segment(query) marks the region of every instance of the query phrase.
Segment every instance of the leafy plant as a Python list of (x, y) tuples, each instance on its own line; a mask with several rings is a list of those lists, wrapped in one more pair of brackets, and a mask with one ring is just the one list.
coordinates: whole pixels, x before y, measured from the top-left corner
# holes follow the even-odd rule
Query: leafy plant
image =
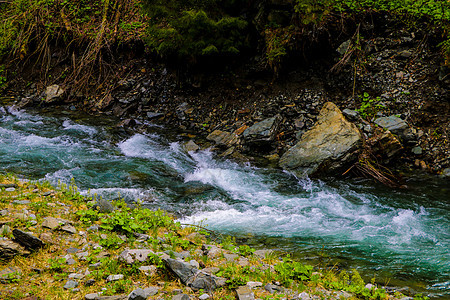
[(362, 118), (369, 120), (372, 120), (376, 114), (380, 111), (385, 108), (385, 106), (381, 104), (377, 103), (382, 99), (380, 97), (374, 98), (370, 97), (369, 93), (365, 92), (364, 91), (364, 95), (360, 96), (362, 102), (360, 108), (356, 109), (360, 114)]
[(284, 261), (280, 263), (275, 266), (275, 270), (277, 273), (277, 278), (283, 285), (290, 286), (294, 280), (300, 281), (304, 281), (309, 280), (312, 274), (313, 267), (310, 265), (303, 265), (302, 263), (293, 261), (288, 256)]

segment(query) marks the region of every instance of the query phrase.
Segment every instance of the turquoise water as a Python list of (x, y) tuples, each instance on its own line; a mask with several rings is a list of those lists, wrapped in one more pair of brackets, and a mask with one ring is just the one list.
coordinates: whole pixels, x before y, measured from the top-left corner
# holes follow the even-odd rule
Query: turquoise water
[(110, 198), (125, 197), (129, 202), (140, 198), (148, 208), (160, 207), (175, 213), (183, 223), (200, 223), (217, 232), (236, 235), (243, 242), (258, 247), (268, 247), (290, 252), (311, 263), (358, 269), (369, 279), (376, 274), (378, 283), (412, 288), (440, 298), (450, 297), (450, 195), (448, 181), (432, 177), (408, 180), (409, 189), (392, 190), (368, 181), (318, 180), (301, 179), (280, 170), (265, 168), (218, 159), (208, 150), (186, 154), (181, 147), (182, 141), (168, 128), (149, 124), (151, 132), (127, 135), (111, 125), (118, 121), (66, 113), (19, 111), (0, 106), (0, 173), (10, 172), (32, 180), (45, 179), (55, 184), (59, 181), (68, 182), (73, 178), (83, 192)]

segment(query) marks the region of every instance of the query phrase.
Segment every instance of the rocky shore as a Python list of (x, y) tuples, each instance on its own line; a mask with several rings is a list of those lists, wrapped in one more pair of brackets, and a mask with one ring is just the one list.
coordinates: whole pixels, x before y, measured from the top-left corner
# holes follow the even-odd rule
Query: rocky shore
[(383, 288), (374, 283), (364, 283), (356, 270), (350, 272), (319, 268), (294, 261), (286, 255), (269, 250), (256, 250), (244, 245), (236, 245), (232, 238), (216, 236), (200, 226), (182, 226), (165, 212), (143, 209), (137, 204), (131, 206), (121, 202), (110, 202), (80, 195), (74, 186), (60, 186), (56, 189), (45, 183), (22, 182), (11, 176), (1, 176), (0, 181), (0, 256), (2, 263), (0, 270), (0, 293), (3, 299), (170, 299), (334, 299), (412, 299), (389, 287)]

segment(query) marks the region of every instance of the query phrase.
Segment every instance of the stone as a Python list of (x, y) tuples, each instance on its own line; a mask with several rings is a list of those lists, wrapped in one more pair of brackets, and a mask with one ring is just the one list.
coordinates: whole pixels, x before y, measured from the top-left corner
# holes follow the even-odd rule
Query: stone
[(39, 238), (44, 242), (48, 244), (57, 244), (57, 241), (54, 240), (52, 234), (50, 233), (44, 233), (40, 234)]
[(128, 300), (145, 300), (147, 299), (147, 295), (146, 295), (144, 290), (142, 288), (138, 288), (134, 290), (128, 295)]
[(190, 299), (189, 295), (185, 294), (177, 294), (179, 295), (174, 295), (172, 298), (172, 300), (188, 300)]
[(89, 255), (89, 252), (85, 251), (86, 252), (82, 252), (76, 253), (77, 258), (82, 261), (85, 261)]
[(83, 274), (73, 273), (72, 273), (68, 275), (68, 278), (71, 279), (81, 279), (85, 276)]
[(22, 231), (18, 229), (13, 229), (14, 240), (17, 242), (22, 245), (26, 248), (30, 250), (36, 250), (41, 248), (45, 245), (43, 241), (38, 238), (34, 236), (30, 233)]
[(24, 248), (24, 247), (17, 243), (10, 240), (0, 240), (0, 258), (5, 259), (10, 259), (17, 255), (27, 255), (31, 253)]
[(358, 121), (359, 117), (359, 112), (354, 110), (348, 109), (344, 109), (342, 112), (345, 117), (350, 121), (354, 121), (352, 122)]
[(32, 203), (28, 200), (14, 200), (13, 203), (15, 204), (22, 205), (26, 205), (30, 203)]
[(152, 255), (156, 254), (151, 250), (147, 249), (128, 249), (126, 250), (125, 250), (119, 255), (119, 259), (123, 260), (129, 264), (133, 264), (135, 261), (144, 262), (148, 259), (149, 255)]
[(74, 254), (80, 251), (79, 249), (71, 247), (71, 248), (66, 249), (66, 253), (73, 254)]
[(7, 267), (7, 268), (0, 270), (0, 282), (6, 284), (13, 280), (15, 280), (20, 279), (21, 271), (19, 268), (13, 267)]
[(237, 296), (238, 300), (254, 300), (254, 294), (249, 287), (245, 286), (241, 286), (243, 287), (239, 287), (236, 291)]
[(204, 251), (204, 252), (208, 257), (210, 259), (214, 258), (222, 254), (222, 249), (221, 249), (214, 245), (204, 245), (202, 247)]
[(42, 227), (48, 228), (53, 230), (59, 227), (64, 224), (66, 223), (61, 220), (62, 219), (57, 219), (53, 217), (47, 217), (46, 219), (45, 217), (43, 224), (42, 222)]
[(150, 286), (152, 287), (145, 288), (144, 291), (147, 296), (148, 297), (153, 296), (157, 294), (159, 290), (159, 288), (155, 286)]
[(100, 296), (96, 299), (99, 300), (123, 300), (127, 299), (127, 295), (115, 295), (113, 296)]
[(197, 269), (188, 264), (174, 259), (168, 258), (164, 258), (163, 260), (171, 271), (180, 278), (181, 282), (195, 291), (201, 290), (211, 291), (217, 288), (225, 285), (226, 280), (223, 278), (208, 274)]
[(220, 268), (216, 267), (207, 267), (209, 268), (205, 268), (201, 270), (203, 272), (209, 274), (215, 274), (219, 272), (220, 270)]
[(147, 112), (147, 119), (150, 120), (160, 118), (164, 116), (164, 114), (155, 112)]
[(341, 56), (345, 54), (346, 52), (350, 50), (351, 40), (350, 38), (349, 40), (347, 40), (340, 44), (340, 45), (336, 50)]
[(417, 147), (412, 148), (411, 152), (416, 155), (422, 155), (423, 151), (423, 149), (419, 146), (415, 146)]
[(409, 128), (408, 124), (405, 121), (398, 117), (394, 116), (391, 116), (387, 117), (383, 117), (375, 119), (374, 123), (386, 130), (388, 130), (394, 134), (397, 135), (401, 136), (404, 131), (405, 130)]
[(445, 177), (450, 177), (450, 168), (447, 168), (442, 171), (442, 176)]
[(67, 224), (63, 225), (60, 229), (62, 231), (64, 231), (71, 234), (76, 234), (77, 232), (76, 228), (73, 226), (69, 224)]
[(225, 259), (229, 262), (236, 260), (240, 257), (238, 256), (240, 255), (234, 254), (225, 253), (224, 255)]
[(205, 300), (210, 298), (211, 297), (207, 294), (203, 294), (197, 299), (201, 300)]
[(85, 296), (85, 300), (94, 300), (98, 299), (99, 295), (98, 293), (89, 293), (91, 294), (86, 294)]
[(282, 119), (280, 115), (275, 116), (264, 120), (255, 124), (244, 131), (243, 135), (245, 143), (250, 146), (259, 146), (257, 147), (271, 145), (273, 140), (275, 140), (278, 129)]
[(156, 274), (157, 270), (157, 267), (152, 265), (153, 266), (143, 266), (139, 267), (139, 270), (143, 272), (144, 272), (144, 274), (148, 276), (152, 276)]
[(55, 84), (55, 85), (48, 86), (46, 89), (45, 96), (46, 97), (45, 100), (46, 103), (51, 103), (56, 101), (60, 99), (60, 98), (64, 93), (65, 91), (60, 86)]
[(87, 228), (87, 231), (91, 232), (95, 232), (99, 230), (99, 226), (97, 225), (93, 225)]
[(191, 140), (186, 143), (185, 143), (183, 147), (186, 152), (195, 152), (199, 150), (201, 148), (193, 141)]
[(362, 137), (360, 132), (356, 126), (346, 120), (337, 106), (331, 102), (327, 102), (320, 112), (317, 123), (308, 131), (303, 135), (298, 143), (287, 151), (281, 158), (279, 164), (283, 169), (292, 171), (299, 176), (312, 175), (320, 173), (330, 173), (341, 169), (356, 160), (362, 141)]
[(228, 147), (233, 145), (237, 143), (238, 141), (238, 137), (236, 134), (219, 130), (215, 130), (207, 136), (207, 140), (214, 141), (217, 145), (222, 146), (226, 146)]
[(77, 282), (73, 280), (68, 280), (64, 286), (63, 288), (66, 289), (73, 289), (77, 287), (78, 286), (78, 282)]
[(120, 274), (115, 274), (117, 275), (109, 275), (106, 280), (108, 281), (106, 282), (116, 281), (120, 280), (124, 278), (124, 275)]
[[(303, 300), (307, 300), (312, 299), (310, 295), (308, 293), (304, 292), (303, 292), (298, 295), (298, 299)], [(340, 299), (339, 297), (338, 299)]]
[(372, 152), (378, 157), (382, 159), (384, 163), (387, 163), (398, 154), (403, 150), (403, 147), (399, 140), (389, 131), (385, 131), (378, 137), (374, 140), (372, 148)]
[(271, 250), (263, 249), (265, 250), (256, 250), (254, 253), (255, 256), (259, 256), (258, 257), (263, 259), (267, 257), (266, 256), (274, 252)]
[(192, 267), (199, 269), (200, 267), (199, 263), (195, 260), (190, 260), (189, 263)]
[(263, 286), (263, 283), (262, 282), (258, 282), (248, 281), (246, 285), (250, 288), (252, 289), (253, 288), (259, 287)]
[(8, 192), (14, 192), (16, 189), (13, 187), (8, 187), (10, 188), (6, 188), (5, 191)]
[(3, 188), (12, 188), (10, 187), (14, 188), (18, 188), (18, 185), (13, 183), (9, 183), (5, 184), (4, 183), (0, 184), (0, 189)]

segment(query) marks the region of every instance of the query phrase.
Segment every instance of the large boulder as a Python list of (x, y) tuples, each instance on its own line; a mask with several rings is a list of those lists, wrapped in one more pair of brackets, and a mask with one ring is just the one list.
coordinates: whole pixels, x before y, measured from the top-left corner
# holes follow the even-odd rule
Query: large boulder
[(308, 175), (313, 175), (322, 172), (326, 173), (338, 170), (352, 162), (356, 159), (358, 152), (362, 143), (362, 139), (361, 134), (356, 126), (345, 119), (342, 113), (336, 105), (328, 101), (320, 112), (317, 123), (310, 130), (303, 134), (299, 142), (285, 153), (281, 158), (279, 164), (283, 169), (290, 170), (301, 176)]

